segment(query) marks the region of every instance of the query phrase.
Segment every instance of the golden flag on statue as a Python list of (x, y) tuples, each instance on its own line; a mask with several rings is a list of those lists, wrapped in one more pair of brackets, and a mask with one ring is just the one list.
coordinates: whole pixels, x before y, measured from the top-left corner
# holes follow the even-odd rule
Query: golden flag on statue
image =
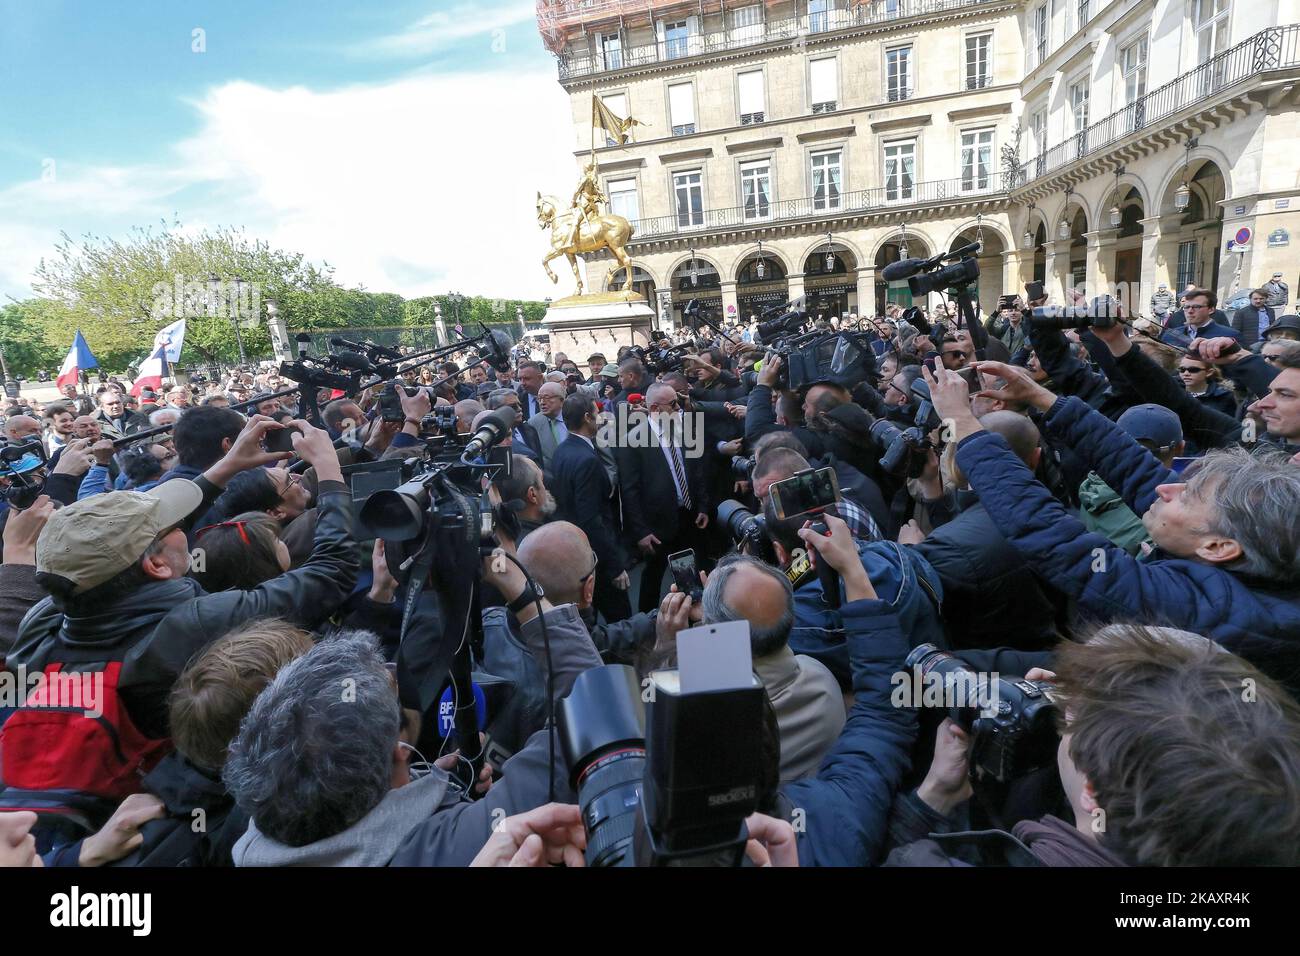
[(594, 128), (602, 129), (612, 139), (619, 145), (625, 145), (629, 140), (632, 128), (637, 125), (647, 125), (630, 116), (625, 119), (617, 117), (608, 107), (601, 98), (593, 94), (592, 124)]

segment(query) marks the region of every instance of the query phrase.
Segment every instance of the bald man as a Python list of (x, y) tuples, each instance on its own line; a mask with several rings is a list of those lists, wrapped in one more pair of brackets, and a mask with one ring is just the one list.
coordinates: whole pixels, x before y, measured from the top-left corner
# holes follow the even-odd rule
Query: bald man
[(41, 432), (41, 425), (35, 418), (25, 415), (15, 415), (6, 419), (4, 425), (4, 435), (7, 440), (14, 443), (19, 443), (33, 437), (38, 437)]
[[(969, 491), (956, 498), (963, 510), (951, 521), (939, 527), (914, 547), (939, 573), (943, 587), (942, 612), (954, 649), (1012, 647), (1027, 651), (1045, 650), (1059, 641), (1067, 603), (1063, 594), (1037, 575), (997, 529), (982, 504)], [(1033, 472), (1041, 456), (1038, 430), (1026, 416), (1006, 410), (987, 413), (978, 419), (985, 429), (1003, 437), (1017, 457)], [(965, 477), (956, 472), (956, 481), (965, 485)]]
[(457, 434), (465, 434), (471, 432), (475, 418), (484, 411), (483, 405), (474, 399), (463, 399), (455, 403), (454, 408), (457, 419)]
[[(567, 521), (549, 521), (532, 531), (518, 548), (518, 558), (556, 606), (566, 603), (574, 603), (604, 663), (622, 663), (642, 668), (655, 649), (657, 612), (637, 613), (617, 622), (598, 624), (593, 606), (596, 559), (587, 536), (581, 528)], [(836, 685), (836, 698), (840, 696)]]
[(549, 473), (555, 449), (568, 437), (568, 432), (560, 414), (566, 394), (566, 390), (563, 384), (548, 381), (543, 383), (537, 391), (537, 399), (540, 410), (527, 421), (537, 434), (540, 447), (536, 450), (542, 455), (544, 470)]
[(787, 643), (794, 623), (794, 599), (791, 584), (783, 572), (750, 556), (733, 554), (722, 559), (709, 577), (702, 596), (703, 622), (708, 624), (743, 620), (749, 622), (753, 670), (763, 684), (775, 711), (780, 734), (780, 776), (782, 783), (814, 775), (827, 751), (837, 741), (846, 721), (845, 702), (835, 677), (825, 665), (810, 657), (794, 654)]

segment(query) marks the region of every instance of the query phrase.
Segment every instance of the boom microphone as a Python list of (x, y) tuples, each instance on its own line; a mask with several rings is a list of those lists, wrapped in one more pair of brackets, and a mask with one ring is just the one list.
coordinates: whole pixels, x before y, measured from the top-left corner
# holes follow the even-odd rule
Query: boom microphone
[(909, 278), (927, 265), (931, 261), (923, 258), (908, 258), (891, 263), (885, 266), (881, 274), (885, 281), (890, 282)]
[(395, 349), (379, 345), (356, 342), (335, 336), (328, 341), (332, 347), (351, 350), (358, 353), (368, 353), (395, 360), (400, 360), (404, 357)]
[(468, 462), (482, 454), (486, 450), (492, 447), (511, 433), (517, 417), (514, 409), (509, 406), (502, 406), (483, 419), (477, 431), (466, 445), (461, 458), (462, 462)]
[(356, 352), (348, 351), (342, 351), (331, 355), (331, 361), (337, 365), (346, 368), (358, 370), (367, 374), (377, 374), (378, 370), (367, 357)]

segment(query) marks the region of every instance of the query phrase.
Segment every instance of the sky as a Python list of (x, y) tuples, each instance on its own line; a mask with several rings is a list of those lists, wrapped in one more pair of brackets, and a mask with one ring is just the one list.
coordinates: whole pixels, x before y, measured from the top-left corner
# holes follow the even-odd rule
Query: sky
[(342, 284), (411, 297), (449, 292), (505, 298), (560, 297), (573, 289), (550, 284), (539, 264), (550, 243), (535, 221), (535, 193), (569, 195), (577, 182), (576, 141), (568, 100), (537, 31), (532, 0), (0, 0), (0, 301), (30, 296), (32, 273), (42, 257), (51, 255), (61, 232), (126, 240), (130, 229), (178, 220), (186, 231), (227, 225), (333, 268)]

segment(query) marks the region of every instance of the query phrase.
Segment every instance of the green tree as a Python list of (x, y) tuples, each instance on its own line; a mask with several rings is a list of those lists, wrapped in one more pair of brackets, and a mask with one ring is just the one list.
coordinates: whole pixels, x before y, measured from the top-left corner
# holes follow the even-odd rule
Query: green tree
[(32, 378), (41, 368), (54, 373), (60, 365), (67, 349), (71, 344), (71, 336), (61, 349), (55, 339), (49, 335), (47, 328), (50, 324), (60, 325), (53, 314), (58, 307), (47, 300), (30, 299), (0, 306), (0, 342), (10, 374), (20, 374)]

